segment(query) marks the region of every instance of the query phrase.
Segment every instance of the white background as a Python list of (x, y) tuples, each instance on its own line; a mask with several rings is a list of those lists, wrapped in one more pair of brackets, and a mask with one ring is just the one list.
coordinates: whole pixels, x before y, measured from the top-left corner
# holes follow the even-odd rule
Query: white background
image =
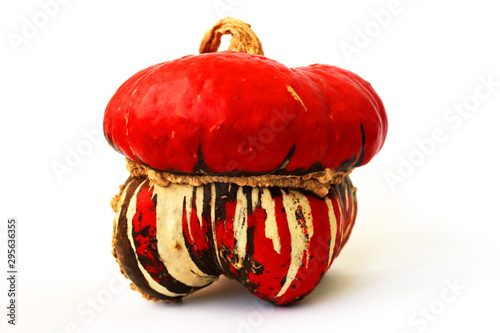
[[(356, 1), (254, 1), (250, 0), (192, 1), (62, 1), (46, 15), (40, 1), (2, 1), (0, 8), (1, 35), (0, 124), (1, 159), (0, 230), (2, 272), (6, 272), (6, 219), (14, 215), (19, 221), (18, 326), (7, 325), (7, 280), (0, 273), (1, 332), (133, 332), (141, 331), (196, 332), (299, 332), (320, 329), (333, 332), (499, 332), (500, 261), (498, 149), (500, 115), (500, 19), (493, 1), (368, 0)], [(110, 252), (113, 214), (108, 203), (127, 176), (123, 157), (110, 148), (102, 137), (101, 123), (106, 104), (119, 85), (135, 72), (153, 64), (196, 52), (203, 33), (223, 16), (232, 16), (250, 23), (262, 42), (267, 56), (292, 67), (318, 62), (332, 64), (352, 70), (372, 83), (386, 105), (390, 128), (384, 148), (370, 164), (354, 171), (351, 178), (358, 188), (359, 214), (351, 240), (316, 290), (297, 306), (275, 307), (259, 301), (238, 284), (224, 278), (180, 304), (149, 303), (127, 287)], [(66, 164), (71, 151), (85, 146), (87, 153), (58, 178), (53, 165)], [(91, 146), (84, 133), (100, 133)], [(349, 45), (357, 50), (352, 55), (341, 50)], [(32, 22), (40, 26), (34, 31), (24, 27)], [(13, 36), (25, 38), (21, 44), (12, 43)], [(440, 133), (439, 142), (430, 143), (434, 133)], [(463, 108), (463, 117), (452, 111)], [(488, 87), (480, 80), (493, 81)]]

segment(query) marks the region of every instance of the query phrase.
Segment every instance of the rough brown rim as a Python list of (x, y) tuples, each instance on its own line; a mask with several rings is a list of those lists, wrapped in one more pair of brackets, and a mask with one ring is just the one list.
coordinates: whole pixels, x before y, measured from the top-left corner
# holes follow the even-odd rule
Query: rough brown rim
[(330, 187), (340, 184), (345, 176), (351, 173), (352, 169), (345, 171), (337, 171), (327, 168), (325, 170), (303, 175), (270, 175), (248, 176), (235, 177), (225, 176), (197, 175), (182, 175), (174, 174), (152, 168), (144, 164), (138, 163), (126, 158), (126, 166), (131, 175), (135, 177), (141, 177), (146, 176), (154, 184), (161, 186), (167, 186), (171, 183), (180, 184), (187, 184), (193, 186), (199, 186), (215, 182), (232, 183), (240, 186), (263, 187), (270, 187), (293, 188), (307, 190), (322, 198), (328, 194)]

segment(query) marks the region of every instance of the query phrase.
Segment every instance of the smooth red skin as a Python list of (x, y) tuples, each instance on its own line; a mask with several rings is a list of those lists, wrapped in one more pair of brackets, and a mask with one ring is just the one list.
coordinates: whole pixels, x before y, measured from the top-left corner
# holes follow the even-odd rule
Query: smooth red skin
[[(222, 173), (237, 170), (252, 173), (270, 172), (281, 165), (293, 145), (296, 149), (285, 171), (304, 171), (314, 165), (322, 168), (343, 169), (366, 164), (382, 147), (387, 131), (387, 120), (384, 106), (370, 84), (352, 72), (334, 66), (318, 64), (292, 69), (263, 56), (226, 51), (188, 56), (156, 65), (139, 72), (126, 81), (117, 91), (107, 106), (104, 121), (104, 132), (109, 143), (129, 158), (157, 169), (193, 173), (199, 161), (198, 153), (200, 149), (209, 172)], [(292, 86), (307, 109), (286, 89)], [(362, 157), (362, 144), (361, 125), (364, 129), (365, 141)], [(354, 162), (347, 164), (341, 164), (350, 159)]]

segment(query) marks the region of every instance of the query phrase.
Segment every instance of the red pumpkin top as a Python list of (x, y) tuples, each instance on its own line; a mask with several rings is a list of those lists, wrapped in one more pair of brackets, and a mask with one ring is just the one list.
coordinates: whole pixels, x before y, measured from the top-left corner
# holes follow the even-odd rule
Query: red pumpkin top
[(387, 131), (387, 119), (383, 104), (369, 83), (353, 73), (334, 66), (317, 64), (298, 68), (290, 68), (261, 55), (225, 51), (187, 56), (150, 67), (135, 74), (119, 88), (107, 106), (104, 121), (104, 132), (108, 142), (120, 152), (132, 160), (170, 173), (244, 175), (273, 173), (280, 174), (301, 174), (326, 169), (347, 170), (367, 163), (382, 147)]

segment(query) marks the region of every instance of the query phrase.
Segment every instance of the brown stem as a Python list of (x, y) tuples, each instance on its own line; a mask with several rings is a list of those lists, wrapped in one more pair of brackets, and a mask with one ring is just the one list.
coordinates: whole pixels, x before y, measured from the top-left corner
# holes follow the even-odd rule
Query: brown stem
[(216, 52), (220, 46), (222, 35), (231, 34), (232, 36), (230, 41), (228, 50), (245, 53), (264, 55), (262, 45), (255, 33), (251, 30), (250, 25), (242, 21), (229, 17), (227, 17), (220, 20), (209, 30), (205, 34), (202, 40), (199, 50), (200, 53), (205, 53)]

